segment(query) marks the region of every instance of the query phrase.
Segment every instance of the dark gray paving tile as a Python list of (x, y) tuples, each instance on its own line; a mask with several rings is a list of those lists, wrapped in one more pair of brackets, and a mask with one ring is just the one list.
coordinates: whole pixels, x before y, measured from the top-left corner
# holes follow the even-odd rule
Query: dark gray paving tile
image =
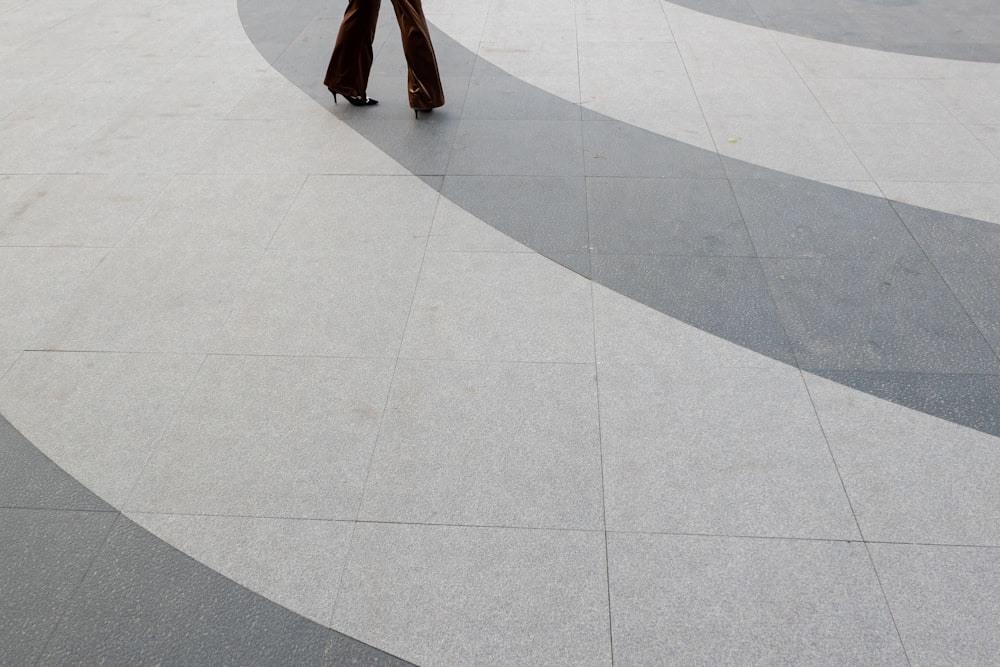
[(777, 360), (791, 363), (791, 353), (776, 311), (767, 290), (763, 273), (757, 260), (752, 258), (677, 257), (619, 255), (594, 255), (593, 260), (593, 278), (607, 287), (678, 319)]
[(904, 256), (893, 260), (771, 259), (761, 260), (768, 282), (800, 366), (808, 370), (823, 370), (946, 373), (1000, 373), (995, 354), (936, 270), (926, 259)]
[(581, 107), (543, 91), (507, 73), (484, 60), (478, 59), (475, 64), (470, 83), (463, 117), (468, 119), (491, 120), (579, 120), (581, 116)]
[(808, 180), (790, 177), (785, 179), (733, 179), (732, 186), (758, 255), (762, 257), (830, 257), (852, 258), (875, 255), (919, 254), (919, 248), (887, 200)]
[(965, 263), (937, 262), (936, 266), (974, 322), (997, 354), (1000, 355), (1000, 256), (992, 263), (981, 262)]
[(74, 510), (115, 511), (60, 468), (23, 437), (12, 425), (0, 415), (0, 507), (11, 508), (37, 508)]
[(728, 180), (724, 179), (677, 179), (587, 178), (590, 236), (590, 245), (596, 254), (643, 254), (689, 256), (753, 256), (753, 248)]
[(1000, 225), (993, 223), (957, 216), (896, 202), (891, 202), (894, 208), (928, 257), (934, 262), (1000, 262)]
[(545, 176), (582, 176), (584, 171), (580, 123), (576, 121), (492, 120), (463, 120), (459, 127), (448, 173), (459, 175), (522, 175)]
[[(371, 141), (376, 141), (380, 149), (389, 154), (407, 169), (417, 175), (442, 175), (446, 173), (459, 121), (442, 113), (428, 114), (426, 118), (416, 120), (407, 105), (405, 115), (401, 113), (391, 114), (382, 112), (382, 102), (378, 106), (366, 111), (365, 117), (351, 122), (352, 128)], [(396, 105), (402, 107), (405, 102), (401, 101)]]
[(586, 172), (588, 176), (608, 176), (666, 178), (723, 178), (725, 174), (719, 156), (714, 153), (655, 134), (628, 124), (601, 117), (601, 120), (589, 120), (583, 124), (583, 136)]
[(276, 5), (265, 0), (240, 0), (239, 5), (239, 12), (244, 29), (251, 38), (253, 43), (267, 60), (273, 62), (316, 16), (315, 7), (307, 3), (297, 3), (293, 5)]
[(512, 238), (543, 254), (576, 255), (586, 253), (588, 247), (586, 185), (584, 177), (560, 178), (540, 178), (520, 176), (449, 176), (445, 178), (442, 195)]
[(295, 38), (272, 64), (279, 69), (284, 76), (300, 87), (307, 86), (318, 86), (320, 90), (326, 91), (323, 81), (339, 26), (341, 17), (317, 17), (314, 9), (312, 19), (304, 24)]
[(298, 616), (236, 584), (187, 557), (124, 518), (114, 528), (80, 588), (80, 593), (65, 605), (65, 615), (40, 660), (47, 665), (91, 664), (122, 664), (340, 665), (347, 664), (380, 665), (403, 664), (394, 658)]
[(7, 665), (32, 665), (40, 654), (110, 530), (118, 513), (11, 509), (0, 509), (0, 579), (3, 583), (0, 598), (0, 663)]
[(836, 382), (949, 421), (995, 435), (1000, 436), (1000, 375), (931, 374), (817, 370), (812, 372)]
[(1000, 549), (912, 545), (895, 545), (873, 544), (869, 548), (901, 637), (913, 665), (994, 665), (1000, 652), (1000, 626), (997, 622), (1000, 596)]

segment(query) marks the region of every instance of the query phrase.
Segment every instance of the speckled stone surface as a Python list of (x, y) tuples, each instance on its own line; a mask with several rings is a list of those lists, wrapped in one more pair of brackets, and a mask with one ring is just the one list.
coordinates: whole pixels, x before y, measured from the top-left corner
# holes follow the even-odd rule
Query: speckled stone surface
[(413, 117), (396, 19), (383, 2), (369, 87), (379, 106), (336, 105), (321, 81), (346, 2), (249, 0), (11, 1), (0, 2), (0, 526), (0, 577), (12, 592), (0, 602), (0, 639), (17, 664), (395, 664), (394, 656), (419, 664), (989, 664), (997, 649), (994, 561), (1000, 542), (998, 475), (1000, 184), (1000, 65), (991, 56), (995, 8), (984, 2), (554, 0), (424, 0), (448, 101), (440, 110)]

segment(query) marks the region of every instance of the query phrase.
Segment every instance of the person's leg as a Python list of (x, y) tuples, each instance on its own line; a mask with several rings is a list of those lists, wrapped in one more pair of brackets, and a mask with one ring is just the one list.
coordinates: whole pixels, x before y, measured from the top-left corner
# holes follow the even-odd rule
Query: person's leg
[(373, 59), (372, 43), (374, 39), (380, 4), (380, 0), (349, 0), (324, 81), (325, 85), (334, 92), (350, 97), (365, 97)]
[(425, 19), (422, 11), (421, 0), (392, 0), (402, 36), (402, 44), (408, 67), (408, 94), (410, 107), (414, 109), (430, 109), (442, 106), (445, 100), (436, 59)]

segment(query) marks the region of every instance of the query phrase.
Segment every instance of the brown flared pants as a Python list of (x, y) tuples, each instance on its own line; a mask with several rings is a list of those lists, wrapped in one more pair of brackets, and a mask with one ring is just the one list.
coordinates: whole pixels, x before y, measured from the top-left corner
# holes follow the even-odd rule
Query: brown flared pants
[[(333, 51), (324, 82), (327, 87), (336, 92), (351, 97), (364, 97), (367, 93), (367, 86), (373, 60), (372, 47), (381, 0), (349, 0)], [(436, 59), (420, 0), (391, 0), (401, 32), (403, 49), (408, 68), (408, 94), (410, 107), (416, 109), (429, 109), (442, 106), (445, 101)]]

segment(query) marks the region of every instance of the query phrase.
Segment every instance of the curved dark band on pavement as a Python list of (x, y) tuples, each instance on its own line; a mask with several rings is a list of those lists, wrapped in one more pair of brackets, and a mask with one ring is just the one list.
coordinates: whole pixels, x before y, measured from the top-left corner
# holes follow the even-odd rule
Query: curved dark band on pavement
[(983, 62), (1000, 62), (1000, 5), (989, 0), (814, 0), (790, 3), (786, 0), (727, 0), (708, 2), (704, 0), (671, 0), (672, 4), (683, 6), (696, 11), (755, 26), (811, 38), (877, 50), (930, 57)]
[(239, 0), (240, 14), (250, 39), (278, 71), (374, 144), (467, 211), (536, 251), (620, 293), (710, 333), (780, 361), (911, 408), (1000, 436), (1000, 309), (994, 296), (1000, 291), (1000, 226), (888, 201), (734, 160), (622, 123), (546, 93), (498, 69), (438, 31), (433, 33), (450, 103), (416, 123), (404, 101), (405, 71), (398, 36), (389, 24), (380, 26), (369, 92), (383, 101), (377, 109), (336, 106), (320, 80), (345, 3), (305, 0), (291, 9), (272, 0)]

